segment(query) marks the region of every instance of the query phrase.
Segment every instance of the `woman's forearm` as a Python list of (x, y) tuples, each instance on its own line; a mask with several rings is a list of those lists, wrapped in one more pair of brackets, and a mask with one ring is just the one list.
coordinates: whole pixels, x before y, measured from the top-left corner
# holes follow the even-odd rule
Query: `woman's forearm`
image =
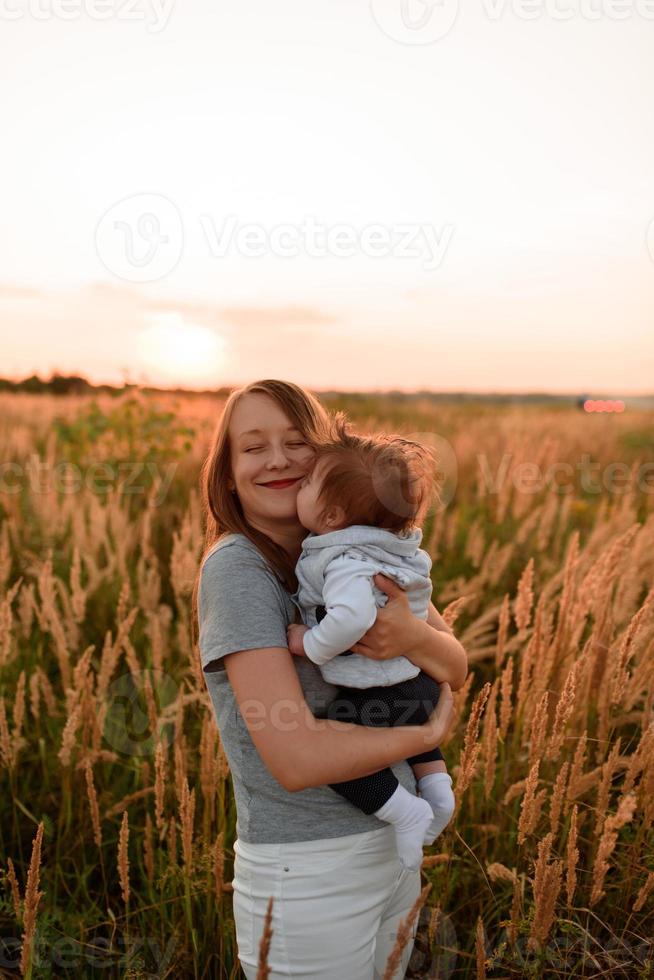
[(293, 764), (294, 773), (287, 788), (296, 791), (335, 782), (340, 782), (368, 775), (433, 747), (426, 743), (424, 730), (421, 726), (411, 725), (388, 728), (375, 728), (332, 720), (313, 718), (295, 745)]
[[(432, 624), (428, 621), (415, 619), (413, 639), (406, 655), (413, 663), (439, 683), (447, 681), (454, 692), (463, 685), (467, 675), (467, 656), (465, 650), (435, 610), (430, 616)], [(437, 616), (442, 624), (442, 628), (435, 624)]]

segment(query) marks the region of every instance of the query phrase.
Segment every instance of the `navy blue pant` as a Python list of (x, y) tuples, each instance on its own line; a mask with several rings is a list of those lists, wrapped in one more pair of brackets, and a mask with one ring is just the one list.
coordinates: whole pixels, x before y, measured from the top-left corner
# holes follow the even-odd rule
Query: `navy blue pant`
[[(404, 725), (417, 725), (425, 723), (438, 702), (440, 685), (425, 672), (421, 671), (416, 677), (390, 686), (363, 689), (339, 686), (337, 697), (328, 705), (326, 718), (373, 727), (394, 727)], [(371, 775), (328, 785), (366, 814), (372, 814), (387, 802), (400, 784), (390, 767), (386, 767)], [(439, 747), (406, 759), (410, 765), (444, 759)], [(319, 623), (326, 614), (325, 606), (316, 606), (316, 618)], [(353, 652), (348, 650), (338, 656), (351, 656)]]
[[(337, 696), (328, 706), (327, 717), (336, 720), (375, 727), (394, 727), (400, 725), (417, 725), (426, 722), (438, 701), (440, 686), (428, 675), (422, 671), (416, 677), (391, 686), (360, 689), (340, 686)], [(367, 814), (375, 813), (392, 795), (400, 783), (389, 766), (371, 775), (328, 785), (334, 790)], [(410, 757), (406, 761), (410, 764), (444, 759), (439, 747)]]

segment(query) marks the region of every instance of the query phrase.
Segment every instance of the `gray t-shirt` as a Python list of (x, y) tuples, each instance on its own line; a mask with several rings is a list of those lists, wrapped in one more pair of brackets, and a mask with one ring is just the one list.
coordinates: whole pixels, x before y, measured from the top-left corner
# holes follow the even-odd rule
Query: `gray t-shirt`
[[(378, 829), (387, 825), (372, 815), (367, 815), (327, 786), (312, 787), (293, 793), (285, 789), (272, 775), (260, 757), (241, 714), (221, 657), (240, 650), (287, 646), (286, 626), (295, 621), (295, 607), (289, 594), (256, 547), (243, 534), (230, 534), (221, 539), (209, 553), (202, 566), (198, 598), (199, 644), (204, 675), (213, 705), (223, 747), (231, 769), (237, 813), (236, 831), (239, 839), (247, 843), (280, 843), (338, 837)], [(325, 717), (327, 706), (339, 689), (324, 680), (318, 667), (307, 659), (294, 657), (294, 662), (307, 704), (316, 718)], [(415, 778), (408, 762), (399, 762), (391, 767), (401, 784), (412, 794), (416, 794)]]

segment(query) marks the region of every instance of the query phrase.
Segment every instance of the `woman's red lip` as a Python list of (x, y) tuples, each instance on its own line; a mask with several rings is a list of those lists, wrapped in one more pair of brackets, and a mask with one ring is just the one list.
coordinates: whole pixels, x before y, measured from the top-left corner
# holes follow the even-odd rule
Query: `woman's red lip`
[(301, 479), (301, 477), (277, 481), (272, 481), (261, 485), (269, 487), (278, 488), (289, 486)]

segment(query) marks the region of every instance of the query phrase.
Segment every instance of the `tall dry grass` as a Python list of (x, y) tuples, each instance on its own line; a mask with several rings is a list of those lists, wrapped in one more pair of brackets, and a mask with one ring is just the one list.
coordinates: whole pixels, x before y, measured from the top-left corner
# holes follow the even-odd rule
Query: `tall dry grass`
[[(153, 399), (140, 393), (116, 399), (52, 399), (45, 396), (0, 396), (0, 439), (4, 464), (0, 499), (0, 918), (4, 940), (0, 971), (28, 976), (239, 977), (230, 894), (236, 816), (227, 765), (192, 641), (189, 598), (203, 538), (197, 484), (200, 463), (222, 404), (216, 399)], [(424, 543), (433, 558), (434, 599), (468, 651), (472, 670), (455, 698), (457, 722), (443, 748), (456, 786), (456, 816), (425, 858), (423, 895), (409, 976), (651, 976), (654, 891), (654, 497), (643, 479), (643, 465), (653, 460), (652, 417), (645, 413), (593, 418), (574, 411), (531, 407), (489, 408), (340, 398), (332, 406), (349, 410), (361, 428), (438, 434), (450, 441), (459, 467), (456, 494), (425, 526)], [(586, 453), (606, 477), (607, 466), (623, 464), (623, 489), (594, 493), (576, 472), (571, 493), (524, 489), (524, 464), (576, 466)]]

